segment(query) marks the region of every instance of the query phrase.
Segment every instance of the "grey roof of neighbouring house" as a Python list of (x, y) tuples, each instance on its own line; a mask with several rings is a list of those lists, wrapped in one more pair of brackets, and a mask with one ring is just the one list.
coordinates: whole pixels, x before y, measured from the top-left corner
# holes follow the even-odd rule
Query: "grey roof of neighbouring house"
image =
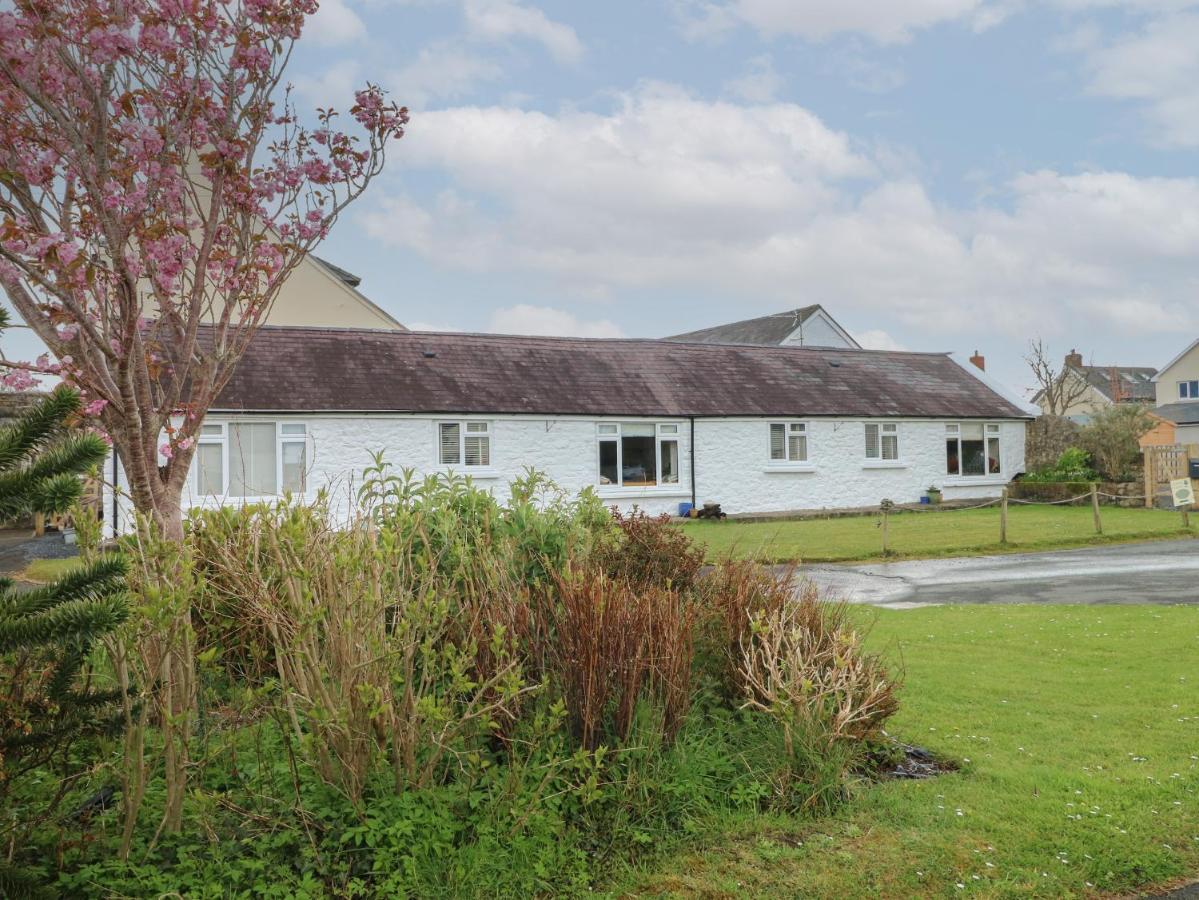
[(1179, 402), (1160, 406), (1151, 410), (1155, 415), (1180, 425), (1199, 424), (1199, 402)]
[(755, 345), (779, 345), (822, 307), (817, 304), (756, 318), (711, 327), (668, 337), (663, 340), (679, 342), (720, 343)]
[(1089, 385), (1109, 399), (1113, 399), (1112, 373), (1114, 368), (1120, 379), (1120, 392), (1123, 400), (1144, 401), (1153, 402), (1156, 398), (1156, 389), (1152, 380), (1158, 371), (1151, 367), (1106, 366), (1082, 366), (1072, 368), (1084, 377)]
[(299, 412), (379, 412), (628, 416), (774, 416), (1030, 418), (945, 354), (676, 343), (654, 340), (588, 339), (426, 332), (264, 326), (258, 333), (212, 409), (224, 411)]

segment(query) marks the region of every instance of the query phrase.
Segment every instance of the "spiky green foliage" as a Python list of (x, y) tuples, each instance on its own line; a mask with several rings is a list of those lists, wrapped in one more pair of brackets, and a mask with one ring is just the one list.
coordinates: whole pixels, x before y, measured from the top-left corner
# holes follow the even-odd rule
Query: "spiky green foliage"
[(107, 445), (98, 435), (70, 428), (82, 409), (79, 391), (67, 386), (60, 386), (41, 402), (21, 416), (16, 423), (0, 430), (0, 520), (9, 521), (33, 513), (58, 514), (66, 511), (80, 496), (82, 489), (80, 475), (103, 462), (107, 454)]

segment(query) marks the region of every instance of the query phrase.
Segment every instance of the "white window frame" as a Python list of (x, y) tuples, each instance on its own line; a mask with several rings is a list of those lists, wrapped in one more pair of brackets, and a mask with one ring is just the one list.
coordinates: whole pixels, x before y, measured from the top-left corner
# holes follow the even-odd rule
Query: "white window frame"
[[(219, 494), (199, 493), (199, 476), (198, 453), (193, 457), (189, 480), (189, 487), (197, 498), (215, 497), (251, 502), (257, 500), (283, 497), (283, 445), (288, 444), (301, 444), (304, 448), (304, 491), (294, 492), (299, 496), (306, 496), (310, 493), (308, 489), (310, 432), (308, 422), (288, 419), (253, 417), (240, 417), (216, 422), (203, 422), (197, 441), (197, 450), (200, 445), (219, 445), (221, 449), (221, 489)], [(275, 482), (277, 491), (272, 494), (238, 495), (234, 497), (229, 494), (229, 484), (231, 471), (229, 426), (235, 424), (273, 424), (275, 432)], [(304, 434), (283, 434), (284, 425), (302, 428)], [(219, 428), (219, 432), (204, 435), (204, 428)]]
[[(438, 420), (434, 428), (435, 458), (439, 467), (448, 471), (462, 470), (471, 474), (491, 472), (493, 468), (495, 445), (493, 424), (490, 420), (472, 419)], [(448, 463), (443, 461), (441, 452), (442, 448), (441, 436), (442, 426), (458, 425), (458, 463)], [(487, 445), (487, 461), (479, 463), (468, 463), (466, 453), (466, 441), (468, 437), (485, 438)]]
[[(683, 482), (682, 463), (683, 459), (682, 432), (680, 424), (675, 422), (600, 422), (596, 424), (595, 483), (601, 492), (675, 492), (681, 490)], [(651, 485), (625, 485), (623, 459), (623, 427), (625, 425), (653, 425), (655, 430), (655, 483)], [(600, 451), (604, 442), (613, 442), (616, 447), (616, 468), (620, 483), (602, 483), (601, 476)], [(678, 445), (676, 481), (666, 482), (661, 481), (663, 444), (672, 441)]]
[(1199, 400), (1199, 380), (1183, 380), (1178, 382), (1179, 400)]
[[(899, 422), (864, 422), (863, 427), (863, 468), (901, 468), (906, 466), (903, 455), (903, 440)], [(883, 447), (884, 437), (894, 436), (896, 449), (894, 458), (885, 457)], [(869, 436), (871, 428), (876, 428), (878, 437), (878, 452), (876, 456), (870, 456)]]
[[(802, 420), (774, 420), (767, 423), (766, 436), (767, 450), (765, 472), (811, 472), (816, 471), (812, 462), (812, 435), (810, 423)], [(779, 458), (774, 456), (774, 431), (777, 427), (783, 429), (783, 456)], [(804, 437), (804, 455), (800, 457), (791, 456), (792, 437)]]
[[(945, 463), (945, 477), (953, 483), (968, 482), (1006, 481), (1003, 450), (1004, 444), (1003, 430), (1001, 424), (992, 422), (983, 423), (962, 421), (945, 423), (945, 443), (956, 437), (958, 448), (958, 474), (949, 473), (947, 457)], [(987, 471), (982, 474), (964, 474), (963, 469), (963, 455), (961, 447), (961, 439), (962, 425), (976, 425), (981, 424), (983, 429), (984, 458), (989, 461), (990, 440), (998, 440), (998, 459), (1000, 468), (998, 472)]]

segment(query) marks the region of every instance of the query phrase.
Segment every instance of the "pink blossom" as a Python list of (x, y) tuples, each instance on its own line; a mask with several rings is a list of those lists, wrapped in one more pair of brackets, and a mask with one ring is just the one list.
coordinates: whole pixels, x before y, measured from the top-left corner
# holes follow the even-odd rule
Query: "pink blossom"
[(108, 404), (108, 400), (101, 398), (96, 398), (86, 405), (83, 409), (83, 415), (90, 417), (98, 417)]
[(171, 460), (174, 455), (174, 451), (170, 443), (168, 442), (162, 444), (159, 448), (159, 454), (167, 460)]

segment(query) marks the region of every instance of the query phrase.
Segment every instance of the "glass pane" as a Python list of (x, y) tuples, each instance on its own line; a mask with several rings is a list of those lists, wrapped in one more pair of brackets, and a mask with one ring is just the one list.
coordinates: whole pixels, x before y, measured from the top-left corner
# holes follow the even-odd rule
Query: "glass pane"
[(679, 480), (679, 445), (677, 440), (663, 440), (661, 444), (661, 483), (666, 484), (677, 484)]
[(806, 461), (807, 457), (807, 436), (794, 434), (789, 437), (789, 443), (788, 448), (790, 461)]
[(651, 486), (656, 484), (656, 441), (652, 434), (653, 426), (648, 426), (651, 431), (651, 436), (628, 436), (628, 426), (624, 426), (622, 437), (622, 483), (627, 486)]
[(486, 466), (490, 464), (489, 453), (489, 436), (469, 435), (465, 438), (465, 466)]
[(783, 424), (772, 424), (770, 427), (770, 460), (781, 460), (785, 460), (785, 430)]
[(304, 435), (306, 432), (306, 426), (303, 424), (290, 423), (280, 424), (280, 433), (284, 435)]
[(791, 433), (806, 433), (806, 424), (802, 423), (794, 423), (789, 426)]
[(296, 493), (304, 493), (306, 489), (306, 443), (291, 441), (282, 444), (282, 490)]
[(626, 423), (621, 426), (621, 431), (622, 435), (628, 437), (635, 436), (639, 437), (648, 436), (654, 436), (656, 432), (655, 426), (651, 424), (631, 423)]
[(961, 434), (964, 439), (981, 440), (983, 436), (984, 430), (982, 424), (964, 424), (961, 429)]
[(197, 446), (196, 460), (197, 474), (197, 492), (201, 495), (223, 495), (223, 445), (219, 443), (202, 443)]
[(1000, 431), (1000, 425), (987, 425), (986, 428), (988, 434), (998, 434)]
[(456, 465), (460, 463), (460, 426), (456, 423), (441, 423), (440, 428), (439, 456), (441, 465)]
[(218, 424), (204, 424), (201, 428), (201, 434), (204, 436), (221, 436), (223, 433), (222, 425)]
[(946, 433), (956, 435), (959, 430), (959, 426), (955, 424), (946, 424)]
[(878, 459), (880, 455), (880, 445), (879, 426), (876, 424), (867, 424), (865, 427), (865, 454), (867, 459)]
[(1000, 448), (1000, 439), (996, 437), (992, 437), (988, 439), (988, 471), (992, 474), (1000, 474), (1002, 467), (1002, 462)]
[(665, 424), (658, 427), (662, 434), (678, 434), (678, 426), (671, 424)]
[(484, 422), (469, 422), (465, 424), (467, 433), (486, 433), (488, 429), (488, 423)]
[(614, 440), (599, 441), (599, 471), (600, 475), (599, 484), (604, 485), (616, 485), (620, 484), (618, 461), (618, 443)]
[(603, 434), (611, 434), (616, 435), (619, 431), (619, 426), (615, 424), (601, 424), (597, 426), (598, 433)]
[(987, 471), (984, 443), (981, 437), (977, 440), (968, 440), (963, 438), (961, 442), (962, 464), (962, 474), (968, 476), (984, 475)]
[(229, 423), (229, 495), (237, 497), (267, 496), (277, 494), (276, 469), (276, 436), (275, 423)]
[(898, 447), (898, 440), (897, 435), (891, 434), (884, 434), (881, 443), (883, 460), (899, 460)]
[(960, 474), (960, 468), (959, 445), (957, 438), (955, 437), (946, 440), (946, 470), (948, 475), (956, 475)]

